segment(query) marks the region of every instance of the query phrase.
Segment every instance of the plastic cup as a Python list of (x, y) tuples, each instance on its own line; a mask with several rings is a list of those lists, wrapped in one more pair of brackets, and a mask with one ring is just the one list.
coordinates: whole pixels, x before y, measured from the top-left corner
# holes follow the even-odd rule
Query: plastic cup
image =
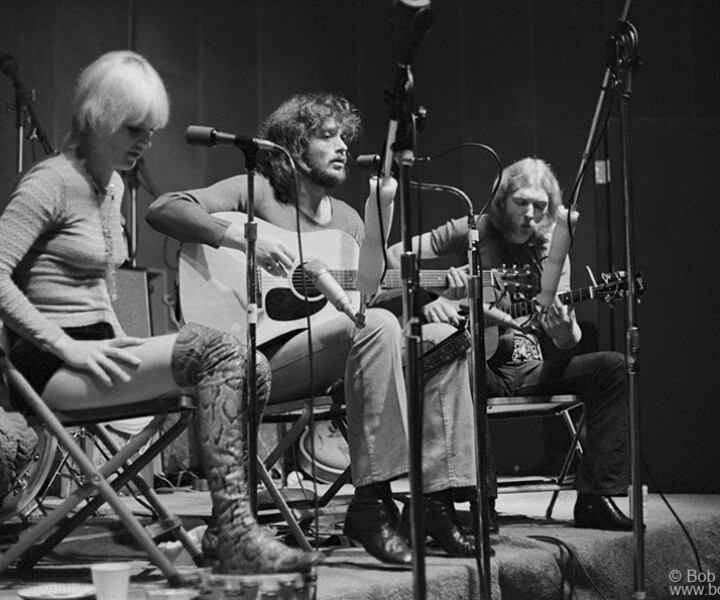
[(127, 600), (128, 595), (130, 572), (130, 563), (101, 563), (91, 565), (92, 580), (95, 587), (96, 600)]

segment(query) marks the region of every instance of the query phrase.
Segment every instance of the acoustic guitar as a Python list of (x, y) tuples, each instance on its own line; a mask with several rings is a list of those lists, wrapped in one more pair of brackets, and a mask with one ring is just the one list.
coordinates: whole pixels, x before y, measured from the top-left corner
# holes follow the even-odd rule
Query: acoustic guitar
[[(204, 244), (184, 243), (181, 248), (179, 262), (179, 293), (181, 309), (185, 322), (195, 322), (233, 334), (241, 340), (245, 340), (248, 303), (246, 279), (247, 263), (245, 254), (238, 250), (226, 248), (213, 248)], [(256, 343), (260, 345), (291, 331), (306, 329), (308, 315), (313, 324), (336, 318), (339, 313), (312, 284), (311, 280), (298, 264), (287, 276), (274, 276), (259, 268), (256, 273), (257, 305)], [(354, 306), (359, 307), (360, 293), (354, 288), (360, 249), (355, 239), (347, 233), (339, 230), (301, 232), (302, 261), (321, 260), (335, 279), (347, 293)], [(300, 256), (297, 233), (277, 227), (255, 217), (259, 236), (270, 235), (280, 240)], [(508, 277), (515, 289), (522, 284), (517, 271), (496, 270), (483, 271), (483, 287), (499, 287), (503, 278)], [(420, 286), (427, 289), (441, 289), (447, 287), (447, 270), (421, 270), (419, 276)], [(400, 270), (388, 269), (380, 289), (398, 288), (403, 285)], [(214, 214), (241, 227), (248, 221), (244, 213), (233, 211)]]

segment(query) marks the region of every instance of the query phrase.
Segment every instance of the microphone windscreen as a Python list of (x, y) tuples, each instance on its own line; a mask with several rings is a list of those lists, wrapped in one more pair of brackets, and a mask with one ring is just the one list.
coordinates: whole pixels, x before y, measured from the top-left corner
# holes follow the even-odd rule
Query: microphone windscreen
[(361, 242), (357, 275), (355, 283), (356, 289), (367, 296), (372, 296), (378, 292), (385, 270), (385, 249), (392, 221), (394, 205), (393, 201), (397, 188), (397, 181), (392, 178), (380, 180), (374, 176), (370, 178), (370, 191), (365, 208), (365, 236)]
[(377, 154), (369, 154), (365, 155), (359, 155), (356, 159), (356, 163), (357, 167), (361, 170), (377, 170), (380, 165), (380, 156)]
[(204, 126), (190, 125), (186, 131), (186, 142), (192, 145), (213, 146), (215, 145), (214, 136), (215, 131), (213, 128)]

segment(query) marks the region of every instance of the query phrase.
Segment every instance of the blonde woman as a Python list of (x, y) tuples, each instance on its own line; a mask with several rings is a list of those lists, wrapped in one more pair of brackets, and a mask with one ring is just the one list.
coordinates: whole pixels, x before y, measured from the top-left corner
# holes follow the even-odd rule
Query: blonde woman
[[(115, 269), (125, 261), (127, 252), (122, 230), (120, 205), (124, 190), (119, 171), (131, 169), (151, 144), (154, 133), (168, 122), (169, 101), (159, 73), (142, 57), (128, 50), (105, 53), (82, 72), (76, 86), (72, 110), (72, 126), (61, 153), (41, 161), (22, 178), (0, 220), (0, 318), (11, 331), (12, 345), (10, 357), (52, 410), (137, 402), (177, 393), (193, 394), (198, 400), (197, 422), (203, 461), (211, 492), (218, 538), (206, 536), (202, 549), (219, 557), (219, 570), (226, 573), (251, 573), (305, 570), (320, 562), (323, 555), (293, 550), (276, 540), (258, 526), (249, 507), (243, 472), (243, 420), (242, 399), (246, 359), (245, 350), (234, 337), (197, 325), (188, 325), (176, 334), (140, 339), (125, 336), (111, 304), (115, 293)], [(258, 398), (267, 400), (270, 380), (266, 362), (258, 358)]]

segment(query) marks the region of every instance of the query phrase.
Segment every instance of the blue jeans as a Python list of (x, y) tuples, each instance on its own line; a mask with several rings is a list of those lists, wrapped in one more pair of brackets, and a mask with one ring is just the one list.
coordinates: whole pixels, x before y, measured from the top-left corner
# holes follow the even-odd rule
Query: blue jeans
[(488, 393), (492, 396), (504, 396), (576, 394), (584, 401), (586, 416), (586, 436), (583, 455), (577, 470), (575, 486), (579, 492), (601, 495), (626, 495), (629, 482), (629, 433), (628, 429), (629, 409), (629, 395), (624, 355), (614, 352), (597, 352), (547, 361), (531, 360), (516, 365), (508, 364), (487, 368)]

